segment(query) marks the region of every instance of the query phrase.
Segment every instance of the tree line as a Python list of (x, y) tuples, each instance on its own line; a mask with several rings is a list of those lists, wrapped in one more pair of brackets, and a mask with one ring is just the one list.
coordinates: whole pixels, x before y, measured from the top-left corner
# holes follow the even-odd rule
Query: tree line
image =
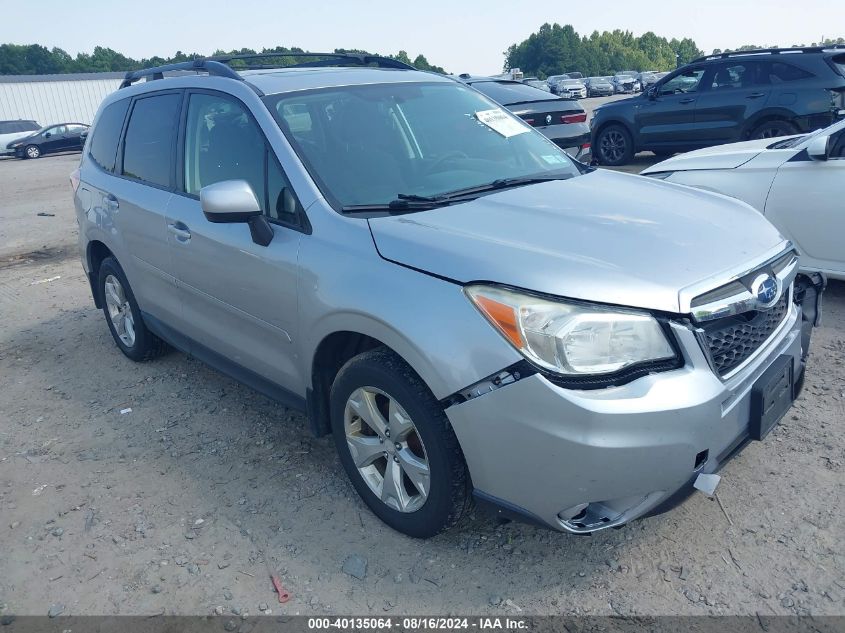
[[(505, 53), (504, 70), (520, 68), (526, 76), (535, 75), (541, 78), (578, 70), (586, 76), (611, 75), (618, 71), (638, 70), (668, 71), (705, 55), (691, 38), (667, 39), (652, 32), (647, 32), (638, 37), (629, 31), (618, 30), (601, 32), (595, 31), (588, 36), (578, 34), (572, 26), (546, 23), (524, 40), (509, 47)], [(713, 54), (765, 48), (751, 45), (745, 45), (736, 49), (714, 49)], [(842, 37), (813, 44), (809, 46), (841, 44), (845, 42)]]
[[(96, 46), (91, 54), (82, 52), (74, 56), (57, 47), (50, 49), (38, 44), (21, 45), (15, 44), (0, 44), (0, 75), (30, 75), (99, 72), (120, 72), (161, 65), (188, 61), (205, 56), (197, 53), (184, 53), (178, 50), (172, 57), (161, 57), (157, 56), (136, 60), (109, 48)], [(412, 60), (406, 51), (400, 51), (396, 54), (386, 56), (409, 64), (421, 70), (445, 73), (443, 68), (429, 63), (423, 54), (418, 55)], [(211, 56), (225, 55), (305, 52), (299, 48), (280, 47), (264, 48), (260, 51), (247, 48), (230, 51), (217, 50)], [(284, 57), (273, 59), (273, 63), (286, 66), (318, 58)], [(336, 49), (331, 52), (344, 52), (365, 53), (366, 51), (343, 49)], [(233, 60), (232, 67), (243, 67), (247, 63)]]

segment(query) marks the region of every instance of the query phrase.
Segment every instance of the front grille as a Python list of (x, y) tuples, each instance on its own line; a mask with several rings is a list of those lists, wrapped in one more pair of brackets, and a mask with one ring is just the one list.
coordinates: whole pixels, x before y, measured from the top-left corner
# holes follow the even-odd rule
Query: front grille
[(738, 367), (754, 354), (779, 326), (788, 313), (790, 292), (786, 288), (779, 302), (767, 310), (745, 312), (741, 314), (713, 320), (702, 325), (703, 335), (715, 368), (720, 376), (724, 376)]

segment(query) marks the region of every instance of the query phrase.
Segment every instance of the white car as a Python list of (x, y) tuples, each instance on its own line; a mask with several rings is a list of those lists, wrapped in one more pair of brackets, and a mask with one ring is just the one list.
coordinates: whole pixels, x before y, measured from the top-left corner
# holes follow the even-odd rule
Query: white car
[(557, 94), (562, 97), (573, 99), (582, 99), (587, 97), (587, 90), (585, 84), (580, 79), (563, 79), (557, 83)]
[(41, 127), (37, 122), (30, 120), (4, 120), (0, 122), (0, 156), (10, 154), (14, 154), (14, 149), (10, 149), (6, 146), (11, 142), (30, 135), (35, 131), (39, 130)]
[(845, 163), (845, 121), (840, 121), (830, 126), (807, 135), (762, 139), (706, 148), (676, 156), (645, 169), (642, 174), (727, 195), (744, 201), (765, 215), (802, 253), (802, 268), (823, 273), (831, 277), (845, 280)]

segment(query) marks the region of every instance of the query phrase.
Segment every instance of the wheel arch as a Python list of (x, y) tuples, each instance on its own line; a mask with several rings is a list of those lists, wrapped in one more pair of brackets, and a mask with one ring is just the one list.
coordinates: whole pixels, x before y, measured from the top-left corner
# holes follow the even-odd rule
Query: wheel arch
[(772, 121), (785, 121), (795, 126), (796, 113), (784, 108), (776, 107), (774, 108), (768, 108), (759, 112), (746, 121), (741, 134), (741, 140), (749, 140), (753, 132), (759, 126)]
[(98, 309), (103, 307), (101, 294), (99, 290), (97, 282), (101, 263), (108, 257), (114, 257), (113, 253), (103, 241), (96, 240), (92, 240), (88, 242), (86, 249), (86, 258), (89, 282), (91, 289), (95, 305)]
[(395, 335), (384, 336), (384, 330), (377, 336), (373, 328), (368, 328), (359, 322), (356, 327), (339, 330), (326, 334), (315, 348), (307, 375), (311, 384), (306, 390), (306, 404), (313, 433), (318, 437), (331, 433), (329, 398), (332, 385), (340, 369), (352, 358), (366, 351), (383, 347), (395, 354), (411, 367), (430, 389), (432, 384), (421, 375), (426, 372), (431, 378), (432, 370), (420, 372), (417, 368), (422, 364), (426, 364), (418, 355), (409, 351), (408, 343), (397, 339)]
[(632, 151), (634, 155), (640, 150), (639, 139), (630, 122), (622, 118), (613, 118), (599, 124), (593, 133), (591, 141), (594, 149), (597, 145), (598, 139), (601, 133), (610, 126), (617, 125), (623, 128), (630, 136), (633, 147)]

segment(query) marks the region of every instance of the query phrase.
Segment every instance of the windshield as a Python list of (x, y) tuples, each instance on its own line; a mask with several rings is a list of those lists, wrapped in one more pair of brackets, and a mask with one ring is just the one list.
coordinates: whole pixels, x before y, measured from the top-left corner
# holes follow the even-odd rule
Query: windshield
[(329, 88), (269, 96), (265, 101), (299, 156), (329, 201), (336, 207), (388, 205), (399, 196), (435, 196), (462, 189), (481, 186), (503, 179), (578, 175), (582, 172), (567, 155), (550, 141), (517, 118), (466, 86), (449, 83), (397, 83)]

